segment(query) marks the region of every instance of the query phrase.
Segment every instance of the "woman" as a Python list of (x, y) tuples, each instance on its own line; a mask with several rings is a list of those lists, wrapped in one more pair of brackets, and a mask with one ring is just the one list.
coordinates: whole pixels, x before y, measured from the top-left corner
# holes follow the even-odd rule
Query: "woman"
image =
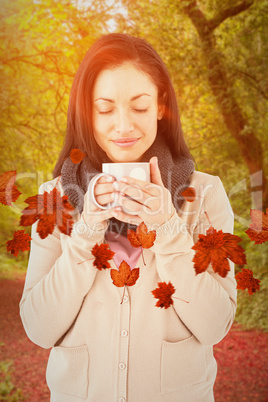
[[(196, 171), (192, 158), (183, 138), (174, 90), (164, 63), (156, 52), (145, 40), (122, 34), (110, 34), (102, 37), (92, 45), (81, 64), (75, 77), (70, 96), (66, 141), (54, 171), (54, 180), (43, 184), (39, 192), (50, 191), (55, 187), (63, 194), (67, 194), (71, 203), (75, 206), (74, 225), (71, 236), (64, 235), (56, 228), (52, 234), (42, 240), (36, 232), (36, 223), (32, 229), (32, 246), (25, 286), (20, 306), (22, 322), (30, 339), (41, 347), (52, 348), (47, 369), (47, 380), (53, 402), (113, 402), (117, 401), (140, 402), (213, 401), (213, 386), (216, 375), (216, 364), (213, 354), (213, 346), (225, 336), (234, 320), (236, 305), (236, 287), (233, 262), (229, 261), (231, 270), (224, 279), (212, 270), (211, 266), (203, 273), (196, 276), (192, 261), (194, 256), (193, 245), (198, 241), (198, 234), (205, 234), (211, 223), (214, 228), (229, 233), (233, 233), (233, 214), (220, 178)], [(138, 162), (150, 162), (151, 183), (129, 178), (127, 183), (103, 176), (97, 182), (94, 195), (98, 204), (105, 205), (113, 200), (112, 194), (116, 191), (120, 193), (120, 202), (136, 215), (111, 208), (101, 210), (91, 202), (87, 191), (89, 182), (101, 169), (102, 162)], [(107, 243), (116, 254), (110, 262), (113, 269), (118, 269), (123, 259), (133, 268), (140, 267), (140, 276), (134, 286), (127, 286), (122, 304), (123, 287), (113, 286), (109, 269), (98, 270), (89, 259), (91, 250), (96, 243)], [(132, 247), (126, 236), (128, 228), (135, 229), (143, 221), (149, 228), (157, 231), (153, 247), (143, 250), (145, 265), (139, 248)], [(176, 290), (176, 296), (188, 302), (173, 298), (174, 304), (168, 309), (157, 308), (151, 291), (161, 282), (172, 283)], [(76, 147), (87, 154), (81, 163), (75, 164), (69, 159), (70, 151)], [(180, 193), (190, 185), (196, 189), (197, 196), (194, 202), (186, 202)], [(117, 141), (131, 139), (129, 146), (122, 147)], [(137, 189), (142, 196), (143, 203), (137, 202)]]

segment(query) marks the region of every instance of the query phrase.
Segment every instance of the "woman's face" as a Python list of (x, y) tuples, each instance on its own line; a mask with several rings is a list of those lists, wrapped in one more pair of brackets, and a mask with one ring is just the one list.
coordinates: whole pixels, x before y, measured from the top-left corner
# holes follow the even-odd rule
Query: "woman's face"
[(148, 75), (138, 70), (130, 63), (126, 63), (116, 68), (104, 70), (97, 77), (93, 91), (93, 127), (95, 139), (98, 144), (113, 162), (135, 162), (140, 161), (143, 155), (152, 144), (155, 139), (157, 131), (157, 120), (161, 119), (164, 113), (164, 105), (158, 105), (158, 97), (157, 88)]

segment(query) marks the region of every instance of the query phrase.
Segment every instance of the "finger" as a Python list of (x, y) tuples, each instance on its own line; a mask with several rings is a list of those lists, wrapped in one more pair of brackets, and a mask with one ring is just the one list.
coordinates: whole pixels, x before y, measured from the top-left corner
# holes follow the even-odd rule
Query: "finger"
[[(94, 189), (94, 193), (95, 197), (100, 195), (108, 193), (112, 193), (114, 192), (114, 188), (112, 182), (108, 182), (107, 180), (104, 180), (102, 176), (96, 183)], [(102, 181), (99, 180), (101, 180), (102, 178)], [(113, 181), (115, 180), (114, 178)]]
[(95, 201), (96, 199), (97, 203), (103, 206), (104, 206), (109, 203), (112, 203), (118, 196), (114, 193), (108, 193), (106, 194), (102, 194), (98, 196), (95, 196)]
[(156, 196), (159, 194), (159, 190), (160, 186), (156, 185), (153, 183), (151, 183), (135, 179), (131, 177), (129, 178), (127, 177), (128, 182), (122, 182), (122, 180), (118, 182), (114, 182), (113, 185), (114, 187), (119, 189), (119, 191), (125, 192), (125, 190), (130, 191), (134, 189), (140, 189), (145, 195), (147, 194), (150, 196)]
[(142, 221), (142, 219), (137, 215), (131, 215), (126, 213), (122, 211), (116, 211), (115, 208), (112, 212), (112, 215), (117, 219), (123, 222), (131, 224), (136, 225), (138, 226)]
[(96, 184), (99, 183), (110, 183), (114, 181), (115, 181), (115, 177), (111, 175), (103, 175), (105, 176), (101, 176), (97, 181)]
[(127, 214), (129, 211), (129, 214), (134, 213), (138, 215), (142, 214), (143, 213), (145, 208), (147, 211), (151, 209), (149, 206), (145, 206), (144, 204), (140, 202), (135, 199), (129, 198), (129, 197), (122, 194), (119, 194), (118, 200), (117, 201), (120, 206), (121, 204)]
[(165, 194), (165, 188), (161, 186), (155, 186), (154, 184), (150, 183), (146, 183), (147, 185), (148, 191), (143, 191), (143, 189), (119, 182), (119, 183), (118, 187), (120, 192), (125, 194), (130, 197), (143, 204), (147, 203), (156, 198), (163, 199), (163, 198)]
[(117, 206), (113, 208), (105, 209), (96, 208), (93, 204), (91, 204), (94, 208), (90, 209), (92, 210), (86, 211), (84, 208), (83, 212), (85, 219), (89, 222), (93, 223), (93, 221), (96, 222), (101, 222), (105, 220), (107, 220), (113, 217), (114, 216), (114, 212), (118, 212), (118, 208), (121, 208)]

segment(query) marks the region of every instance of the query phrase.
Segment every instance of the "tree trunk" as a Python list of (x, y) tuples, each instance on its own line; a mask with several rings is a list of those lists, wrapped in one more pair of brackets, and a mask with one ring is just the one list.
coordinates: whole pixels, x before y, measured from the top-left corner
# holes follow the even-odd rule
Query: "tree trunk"
[(211, 20), (207, 20), (202, 12), (197, 5), (196, 0), (181, 0), (188, 5), (183, 8), (191, 20), (195, 27), (199, 35), (208, 72), (208, 78), (211, 89), (216, 99), (217, 104), (223, 116), (226, 127), (237, 142), (242, 156), (249, 170), (250, 176), (252, 194), (253, 208), (259, 209), (265, 211), (268, 206), (268, 185), (266, 176), (264, 171), (263, 152), (261, 143), (256, 136), (253, 129), (244, 117), (233, 92), (233, 87), (232, 83), (228, 77), (223, 60), (225, 56), (217, 50), (215, 36), (213, 31), (223, 20), (244, 10), (252, 4), (252, 1), (245, 2), (240, 4), (240, 9), (232, 7), (223, 11)]

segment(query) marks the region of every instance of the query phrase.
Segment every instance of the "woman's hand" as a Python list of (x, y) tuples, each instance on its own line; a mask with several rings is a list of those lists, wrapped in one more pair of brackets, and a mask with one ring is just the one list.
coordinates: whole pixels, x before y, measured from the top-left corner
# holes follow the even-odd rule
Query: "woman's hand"
[[(155, 229), (170, 219), (176, 210), (172, 202), (171, 192), (165, 187), (162, 181), (161, 176), (156, 157), (152, 157), (150, 161), (151, 183), (135, 179), (131, 177), (127, 177), (127, 183), (123, 182), (124, 181), (117, 182), (118, 186), (117, 191), (121, 193), (119, 196), (119, 202), (125, 210), (130, 212), (130, 214), (128, 214), (122, 211), (111, 211), (111, 214), (121, 221), (138, 225), (142, 222), (146, 223), (147, 228)], [(127, 199), (124, 195), (130, 196), (133, 200)], [(138, 212), (137, 215), (131, 215), (131, 212)]]
[[(106, 221), (114, 216), (114, 212), (117, 208), (103, 209), (99, 208), (92, 203), (89, 196), (88, 191), (87, 191), (84, 197), (84, 206), (82, 216), (86, 224), (94, 230), (100, 230), (106, 227)], [(105, 176), (101, 176), (97, 181), (94, 188), (94, 196), (96, 200), (100, 205), (104, 205), (113, 201), (112, 195), (114, 191), (113, 182), (116, 180), (111, 176)], [(112, 180), (108, 181), (108, 177)]]

